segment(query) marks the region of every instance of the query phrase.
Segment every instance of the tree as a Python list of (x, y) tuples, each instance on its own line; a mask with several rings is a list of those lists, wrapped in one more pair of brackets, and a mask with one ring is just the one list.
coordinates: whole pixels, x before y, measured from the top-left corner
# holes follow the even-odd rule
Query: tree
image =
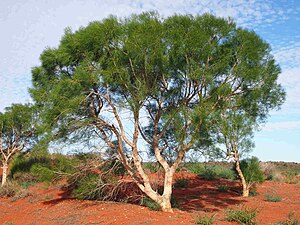
[[(239, 104), (233, 104), (233, 102), (228, 102), (223, 111), (221, 109), (219, 112), (218, 122), (214, 122), (216, 129), (215, 131), (217, 139), (217, 144), (225, 146), (225, 151), (222, 151), (220, 147), (215, 148), (219, 153), (223, 154), (223, 158), (230, 158), (234, 159), (235, 165), (235, 169), (241, 181), (243, 191), (242, 193), (243, 197), (248, 197), (249, 195), (250, 188), (254, 185), (256, 181), (260, 182), (261, 180), (258, 171), (259, 167), (253, 171), (257, 172), (257, 176), (250, 176), (248, 171), (246, 178), (241, 166), (240, 160), (242, 155), (246, 154), (253, 150), (255, 145), (253, 141), (254, 131), (258, 129), (260, 124), (265, 122), (267, 114), (264, 112), (268, 110), (261, 107), (261, 113), (255, 114), (251, 113), (251, 111), (247, 112), (242, 108), (236, 107), (234, 106)], [(284, 102), (285, 98), (285, 93), (282, 93), (280, 98), (273, 102), (273, 107), (278, 109), (280, 105)], [(255, 166), (251, 169), (254, 169), (257, 164), (254, 157), (250, 160), (246, 160), (242, 163), (247, 166)], [(235, 103), (242, 100), (239, 97), (235, 99)]]
[(216, 124), (218, 135), (217, 133), (218, 144), (225, 146), (225, 150), (222, 151), (221, 148), (218, 148), (219, 152), (223, 155), (223, 158), (232, 158), (235, 163), (235, 169), (241, 181), (242, 186), (243, 190), (242, 193), (243, 197), (248, 197), (250, 188), (252, 185), (246, 179), (240, 166), (240, 162), (241, 154), (247, 154), (252, 150), (254, 146), (253, 137), (253, 133), (257, 126), (256, 119), (252, 117), (245, 115), (245, 113), (240, 110), (236, 109), (232, 109), (221, 113), (220, 121)]
[(21, 105), (23, 104), (14, 104), (10, 107), (5, 108), (5, 112), (0, 114), (0, 157), (2, 165), (2, 186), (6, 183), (8, 174), (9, 164), (15, 155), (23, 150), (28, 150), (35, 142), (35, 137), (34, 133), (35, 131), (34, 122), (33, 124), (35, 113), (33, 107), (29, 104)]
[(246, 184), (246, 189), (245, 196), (249, 196), (249, 191), (250, 193), (251, 188), (255, 188), (255, 185), (258, 183), (262, 183), (264, 180), (264, 176), (262, 170), (261, 170), (259, 161), (257, 157), (250, 157), (252, 158), (247, 158), (240, 161), (240, 168), (243, 174)]
[[(111, 17), (99, 22), (93, 22), (75, 32), (67, 28), (58, 48), (47, 48), (40, 56), (41, 66), (32, 69), (33, 88), (29, 91), (40, 109), (41, 116), (46, 129), (58, 137), (62, 134), (72, 136), (76, 132), (91, 130), (110, 147), (118, 153), (119, 159), (142, 191), (161, 206), (163, 211), (172, 211), (170, 202), (172, 191), (173, 175), (188, 150), (192, 149), (199, 138), (209, 127), (211, 116), (219, 110), (227, 107), (225, 103), (240, 97), (239, 106), (254, 114), (265, 113), (276, 104), (283, 92), (281, 87), (275, 82), (280, 71), (270, 52), (270, 47), (254, 33), (237, 27), (231, 20), (222, 19), (206, 14), (202, 16), (177, 15), (164, 19), (154, 12), (131, 16), (123, 20)], [(164, 170), (163, 193), (159, 194), (153, 189), (151, 180), (142, 167), (140, 139), (152, 147), (157, 160)], [(163, 136), (173, 130), (172, 143), (175, 155), (171, 162), (164, 158), (163, 149)], [(117, 140), (118, 144), (114, 144), (111, 140)], [(148, 132), (150, 123), (153, 128)], [(125, 153), (125, 146), (130, 150)]]

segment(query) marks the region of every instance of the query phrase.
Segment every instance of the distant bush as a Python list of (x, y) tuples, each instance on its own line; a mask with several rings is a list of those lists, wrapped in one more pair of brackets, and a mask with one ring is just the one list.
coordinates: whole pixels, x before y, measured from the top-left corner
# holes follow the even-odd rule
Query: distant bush
[(300, 167), (298, 164), (294, 163), (273, 162), (265, 162), (260, 164), (263, 171), (264, 175), (267, 180), (271, 180), (277, 182), (294, 184), (299, 182), (299, 179), (297, 179), (297, 175), (300, 174)]
[(20, 172), (16, 172), (13, 176), (13, 179), (19, 183), (24, 189), (26, 189), (31, 186), (37, 183), (38, 181), (38, 180), (32, 173), (28, 172), (23, 172), (25, 173)]
[(19, 155), (14, 159), (12, 163), (11, 172), (12, 176), (14, 176), (14, 174), (19, 172), (22, 173), (26, 172), (30, 172), (32, 166), (35, 165), (39, 164), (42, 165), (46, 165), (50, 166), (50, 162), (51, 160), (49, 155), (37, 157), (28, 155), (26, 156), (22, 154)]
[(187, 188), (189, 183), (189, 180), (185, 178), (178, 178), (174, 180), (176, 181), (175, 182), (173, 186), (176, 188)]
[(235, 175), (234, 171), (225, 167), (218, 165), (213, 165), (211, 166), (205, 166), (204, 169), (200, 175), (206, 180), (212, 180), (220, 178), (231, 179), (235, 179)]
[(200, 174), (204, 171), (205, 167), (204, 169), (204, 164), (202, 163), (188, 163), (186, 166), (187, 171), (188, 171), (195, 174)]
[(220, 186), (217, 186), (218, 191), (223, 192), (228, 192), (229, 188), (228, 187), (223, 185), (218, 185)]
[(223, 169), (222, 169), (217, 172), (219, 177), (222, 178), (229, 179), (233, 180), (237, 178), (236, 177), (234, 170), (225, 168)]
[(288, 216), (288, 219), (287, 219), (283, 221), (278, 222), (277, 224), (282, 225), (298, 225), (299, 222), (298, 219), (294, 218), (294, 213), (292, 212), (290, 212)]
[[(76, 157), (70, 157), (60, 154), (56, 154), (50, 155), (46, 154), (43, 156), (30, 155), (24, 156), (26, 155), (20, 155), (14, 160), (12, 164), (11, 173), (13, 178), (18, 180), (23, 179), (31, 179), (23, 182), (28, 182), (37, 181), (41, 182), (45, 181), (49, 181), (60, 176), (64, 176), (72, 174), (74, 172), (79, 161)], [(24, 174), (26, 174), (26, 178)]]
[(283, 174), (285, 178), (285, 183), (291, 184), (295, 184), (299, 182), (299, 180), (297, 178), (297, 173), (293, 171), (287, 171), (283, 173)]
[(204, 215), (200, 215), (196, 217), (196, 224), (206, 225), (210, 225), (214, 224), (214, 220), (215, 214), (207, 215), (208, 214)]
[(55, 178), (56, 175), (55, 175), (54, 171), (47, 167), (39, 164), (35, 164), (31, 167), (30, 171), (33, 175), (35, 177), (41, 182), (48, 181), (50, 181)]
[(48, 167), (52, 170), (61, 174), (70, 174), (74, 172), (75, 172), (77, 164), (78, 166), (80, 162), (80, 160), (79, 159), (75, 157), (71, 157), (60, 154), (54, 154), (52, 155), (51, 156), (50, 167)]
[(198, 175), (200, 175), (204, 178), (202, 179), (209, 180), (214, 180), (218, 178), (218, 174), (216, 169), (214, 168), (216, 167), (205, 167), (204, 171), (200, 174)]
[(153, 162), (147, 162), (143, 164), (143, 168), (146, 172), (155, 173), (162, 169), (161, 165), (159, 163)]
[(226, 211), (226, 220), (232, 222), (237, 222), (241, 224), (256, 224), (255, 219), (256, 221), (256, 217), (257, 211), (258, 210), (245, 207), (246, 208), (241, 208), (240, 210), (236, 210), (230, 209)]
[(276, 174), (280, 173), (274, 164), (269, 162), (261, 162), (260, 165), (262, 171), (266, 180), (274, 180), (276, 178)]
[(282, 198), (279, 194), (273, 193), (270, 194), (270, 193), (266, 194), (265, 197), (266, 201), (271, 202), (281, 202)]
[(235, 179), (236, 176), (234, 171), (228, 167), (223, 165), (202, 163), (189, 163), (186, 165), (186, 169), (190, 172), (200, 175), (203, 179), (208, 180), (212, 180), (220, 178), (231, 179)]

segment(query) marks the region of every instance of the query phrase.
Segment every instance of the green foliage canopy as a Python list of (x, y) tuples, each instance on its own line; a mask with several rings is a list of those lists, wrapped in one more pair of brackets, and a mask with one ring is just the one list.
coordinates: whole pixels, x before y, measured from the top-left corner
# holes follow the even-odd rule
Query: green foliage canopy
[[(209, 136), (209, 127), (213, 117), (219, 116), (219, 111), (236, 107), (241, 108), (254, 118), (265, 119), (270, 110), (279, 106), (284, 100), (284, 91), (277, 81), (280, 69), (270, 53), (270, 46), (252, 31), (236, 27), (234, 21), (218, 18), (208, 14), (200, 16), (176, 15), (163, 19), (157, 13), (150, 12), (132, 16), (122, 20), (112, 16), (99, 22), (93, 22), (75, 32), (67, 28), (58, 48), (48, 48), (40, 55), (41, 65), (32, 70), (33, 87), (30, 91), (33, 98), (40, 108), (45, 128), (64, 135), (82, 127), (94, 127), (101, 131), (99, 135), (102, 139), (113, 138), (132, 146), (125, 135), (116, 136), (123, 132), (124, 126), (118, 119), (118, 113), (125, 109), (131, 111), (136, 134), (132, 143), (137, 144), (137, 138), (140, 134), (154, 148), (157, 141), (160, 149), (164, 144), (161, 139), (168, 131), (173, 130), (172, 143), (178, 146), (176, 152), (182, 159), (184, 152), (191, 148), (200, 135)], [(147, 115), (147, 122), (141, 123), (140, 113)], [(142, 135), (145, 130), (149, 133), (148, 124), (151, 124), (150, 135)], [(112, 122), (113, 116), (118, 122)]]
[(12, 106), (5, 108), (5, 112), (3, 113), (0, 112), (0, 127), (1, 149), (4, 155), (9, 153), (9, 152), (17, 150), (18, 151), (31, 148), (36, 141), (35, 128), (35, 124), (36, 114), (35, 110), (33, 106), (29, 104), (13, 104)]
[(250, 158), (248, 158), (243, 160), (240, 162), (240, 166), (245, 178), (246, 182), (251, 184), (254, 183), (262, 183), (264, 180), (264, 176), (262, 170), (261, 170), (258, 158), (254, 157)]

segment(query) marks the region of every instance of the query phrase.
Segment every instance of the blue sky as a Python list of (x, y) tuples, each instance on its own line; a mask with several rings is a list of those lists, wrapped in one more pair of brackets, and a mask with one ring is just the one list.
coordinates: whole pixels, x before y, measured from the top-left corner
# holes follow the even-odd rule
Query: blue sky
[(38, 0), (13, 0), (0, 0), (0, 27), (1, 31), (0, 42), (0, 111), (12, 103), (22, 103), (31, 101), (27, 91), (31, 84), (31, 68), (39, 64), (39, 55), (47, 47), (56, 47), (66, 27), (71, 27), (74, 31), (81, 26), (85, 26), (91, 21), (100, 20), (112, 14), (121, 17), (128, 16), (133, 13), (139, 13), (143, 11), (155, 10), (164, 16), (175, 14), (200, 14), (208, 12), (217, 16), (233, 18), (238, 25), (255, 31), (272, 46), (272, 53), (282, 69), (279, 80), (287, 92), (287, 99), (280, 111), (271, 112), (267, 123), (255, 136), (256, 147), (251, 154), (257, 156), (264, 161), (293, 161), (300, 162), (300, 24), (300, 0), (294, 0), (221, 0), (147, 0), (143, 1), (123, 0)]

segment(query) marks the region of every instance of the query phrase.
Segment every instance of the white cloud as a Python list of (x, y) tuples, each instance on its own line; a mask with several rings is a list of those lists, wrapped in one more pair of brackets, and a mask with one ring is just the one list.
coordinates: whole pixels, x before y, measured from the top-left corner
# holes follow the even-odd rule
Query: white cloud
[(0, 113), (6, 107), (12, 104), (13, 103), (21, 103), (30, 102), (30, 97), (27, 90), (29, 88), (31, 84), (31, 80), (29, 75), (27, 76), (11, 76), (4, 75), (0, 73), (0, 83), (1, 87), (0, 94)]
[[(100, 20), (111, 14), (121, 17), (127, 16), (133, 13), (139, 13), (143, 11), (156, 10), (163, 16), (167, 16), (175, 13), (184, 14), (200, 14), (208, 12), (221, 17), (231, 17), (236, 21), (238, 25), (254, 29), (269, 26), (284, 21), (299, 12), (300, 8), (287, 8), (275, 7), (271, 0), (264, 1), (256, 0), (247, 1), (243, 0), (230, 1), (216, 0), (143, 0), (105, 0), (101, 1), (93, 0), (75, 0), (63, 1), (55, 0), (51, 1), (43, 0), (38, 1), (32, 0), (25, 1), (21, 0), (0, 0), (0, 25), (1, 29), (0, 44), (0, 73), (1, 90), (0, 99), (0, 110), (12, 102), (25, 102), (29, 95), (25, 93), (30, 83), (30, 72), (32, 67), (39, 64), (39, 54), (48, 46), (53, 47), (57, 46), (65, 28), (69, 26), (74, 30), (86, 25), (91, 21), (96, 20)], [(295, 49), (297, 42), (288, 47), (282, 48), (275, 52), (276, 58), (280, 63), (294, 65), (299, 64), (299, 59), (300, 45)], [(21, 87), (15, 87), (18, 82), (22, 83)]]
[[(30, 86), (30, 72), (32, 67), (39, 64), (39, 56), (46, 46), (53, 47), (57, 46), (65, 28), (69, 26), (75, 31), (81, 26), (85, 26), (91, 21), (100, 20), (112, 14), (121, 17), (128, 16), (133, 13), (139, 13), (143, 11), (156, 10), (163, 16), (168, 16), (175, 13), (180, 14), (202, 14), (208, 12), (220, 17), (231, 17), (240, 26), (257, 31), (267, 42), (271, 43), (274, 50), (275, 59), (283, 69), (278, 82), (282, 83), (287, 92), (287, 99), (280, 111), (271, 113), (274, 122), (279, 117), (283, 119), (275, 123), (267, 123), (263, 129), (269, 134), (273, 131), (283, 131), (279, 138), (282, 143), (282, 148), (293, 144), (299, 146), (299, 140), (288, 141), (284, 136), (284, 131), (299, 131), (300, 123), (299, 117), (300, 109), (300, 34), (297, 22), (300, 18), (300, 9), (298, 0), (281, 1), (265, 0), (188, 0), (72, 0), (65, 1), (55, 0), (26, 0), (0, 0), (0, 25), (1, 29), (0, 42), (0, 111), (11, 103), (26, 102), (31, 101), (26, 89)], [(264, 152), (265, 146), (260, 148)], [(270, 159), (268, 154), (265, 159)], [(273, 148), (278, 147), (276, 143)]]
[(296, 131), (294, 130), (300, 131), (300, 121), (298, 120), (293, 121), (279, 122), (268, 123), (264, 126), (262, 127), (262, 131), (280, 131), (284, 132), (289, 131)]
[(274, 51), (274, 56), (277, 61), (284, 67), (290, 68), (299, 67), (300, 67), (300, 42), (296, 43), (294, 41), (287, 43), (290, 45), (283, 47), (280, 48), (276, 51)]
[(299, 115), (300, 113), (300, 67), (296, 67), (298, 68), (283, 68), (282, 72), (279, 76), (278, 83), (282, 84), (282, 85), (286, 92), (286, 100), (279, 111), (273, 111), (272, 110), (271, 115), (284, 115), (288, 117), (292, 115)]
[(282, 73), (279, 75), (278, 82), (282, 84), (285, 88), (293, 88), (300, 89), (300, 67), (294, 67), (296, 68), (291, 68), (283, 69)]

